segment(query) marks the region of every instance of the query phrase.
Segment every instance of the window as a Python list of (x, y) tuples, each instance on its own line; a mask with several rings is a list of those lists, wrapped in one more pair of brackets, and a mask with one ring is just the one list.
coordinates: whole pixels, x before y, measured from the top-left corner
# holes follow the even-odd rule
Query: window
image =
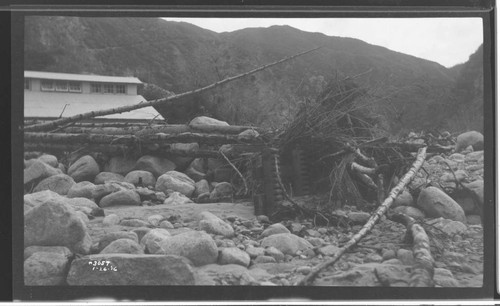
[(69, 82), (69, 91), (72, 92), (80, 92), (82, 91), (81, 87), (81, 83), (77, 82)]
[(52, 80), (42, 80), (41, 83), (41, 90), (44, 91), (54, 91), (54, 87), (53, 82)]
[(94, 93), (102, 93), (102, 88), (101, 84), (93, 83), (91, 85), (91, 92)]
[(125, 89), (125, 85), (123, 84), (117, 84), (115, 85), (116, 93), (120, 94), (124, 94), (126, 93)]
[(24, 80), (24, 89), (29, 90), (30, 88), (30, 79), (26, 78)]
[(56, 81), (55, 84), (55, 90), (61, 92), (69, 91), (68, 90), (68, 83), (65, 81)]
[(113, 84), (105, 84), (103, 85), (104, 91), (102, 92), (107, 93), (112, 93), (114, 92), (114, 88)]

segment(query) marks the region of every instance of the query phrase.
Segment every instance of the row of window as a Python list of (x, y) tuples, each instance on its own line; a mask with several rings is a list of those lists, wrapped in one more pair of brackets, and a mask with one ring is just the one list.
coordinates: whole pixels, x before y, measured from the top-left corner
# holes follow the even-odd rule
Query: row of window
[[(81, 82), (67, 81), (42, 80), (40, 89), (43, 91), (71, 92), (82, 92), (82, 87)], [(103, 83), (105, 84), (97, 83), (91, 83), (91, 93), (105, 93), (114, 94), (112, 93), (121, 94), (126, 94), (126, 89), (125, 84), (111, 84)], [(31, 89), (30, 79), (26, 78), (24, 80), (24, 89), (29, 90)]]
[(123, 84), (106, 84), (92, 83), (91, 86), (91, 92), (94, 93), (110, 93), (125, 94), (126, 92), (125, 85)]

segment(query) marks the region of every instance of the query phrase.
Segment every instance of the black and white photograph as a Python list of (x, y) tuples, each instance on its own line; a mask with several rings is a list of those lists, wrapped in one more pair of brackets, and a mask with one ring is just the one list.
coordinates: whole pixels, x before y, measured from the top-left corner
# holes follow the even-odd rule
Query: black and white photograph
[(384, 288), (480, 289), (493, 280), (485, 280), (485, 234), (493, 235), (494, 202), (491, 193), (485, 201), (485, 183), (490, 187), (494, 172), (484, 165), (492, 134), (485, 123), (492, 116), (491, 71), (485, 73), (485, 64), (494, 60), (484, 18), (479, 15), (460, 16), (332, 17), (235, 16), (211, 17), (116, 15), (60, 14), (56, 12), (23, 16), (22, 71), (24, 81), (21, 123), (24, 186), (15, 188), (23, 204), (22, 249), (22, 283), (32, 289), (59, 287), (62, 291), (89, 286), (107, 288), (192, 286), (279, 287), (327, 287)]

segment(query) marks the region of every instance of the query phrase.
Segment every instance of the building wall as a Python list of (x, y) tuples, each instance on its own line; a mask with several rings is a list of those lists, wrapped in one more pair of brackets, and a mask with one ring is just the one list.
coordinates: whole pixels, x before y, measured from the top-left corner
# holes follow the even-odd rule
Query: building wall
[(41, 83), (39, 79), (31, 79), (30, 82), (30, 90), (35, 91), (40, 91), (40, 89)]
[[(41, 91), (41, 80), (39, 79), (30, 79), (30, 90), (33, 91)], [(137, 84), (125, 84), (126, 86), (126, 95), (137, 95)], [(81, 89), (82, 89), (81, 93), (84, 94), (90, 94), (91, 92), (91, 82), (81, 82)], [(54, 91), (55, 94), (57, 94), (57, 91)], [(77, 94), (79, 93), (75, 93), (73, 94)], [(106, 94), (104, 95), (108, 95), (110, 94)], [(100, 83), (103, 84), (105, 83)], [(120, 94), (115, 94), (118, 95)]]
[(91, 87), (90, 82), (82, 82), (82, 93), (85, 94), (90, 94)]
[(135, 84), (127, 84), (127, 87), (126, 94), (131, 95), (137, 95), (137, 85)]

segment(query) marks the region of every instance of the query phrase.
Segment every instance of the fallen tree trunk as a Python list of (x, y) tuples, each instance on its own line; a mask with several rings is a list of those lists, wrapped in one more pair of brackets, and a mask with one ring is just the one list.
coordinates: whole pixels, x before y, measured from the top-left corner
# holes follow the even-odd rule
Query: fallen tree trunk
[(96, 134), (119, 135), (135, 134), (141, 131), (148, 131), (156, 133), (174, 134), (190, 132), (193, 133), (210, 133), (233, 134), (238, 134), (249, 129), (255, 130), (262, 133), (262, 129), (248, 126), (226, 126), (204, 125), (191, 126), (178, 124), (180, 125), (154, 125), (150, 126), (142, 125), (132, 125), (121, 127), (88, 127), (72, 126), (60, 130), (66, 133), (79, 133)]
[[(73, 152), (82, 150), (86, 152), (100, 152), (113, 155), (121, 155), (132, 152), (140, 154), (159, 153), (167, 155), (200, 158), (219, 158), (220, 154), (219, 151), (211, 150), (201, 150), (191, 151), (175, 149), (170, 148), (170, 145), (152, 146), (130, 145), (116, 145), (96, 144), (74, 143), (70, 144), (48, 143), (24, 143), (24, 152), (33, 151), (42, 151), (46, 153), (58, 154), (64, 152)], [(228, 155), (232, 157), (234, 155)]]
[(259, 138), (251, 139), (240, 139), (235, 135), (211, 134), (190, 133), (168, 134), (155, 134), (142, 137), (138, 137), (134, 135), (116, 135), (94, 134), (78, 133), (80, 134), (52, 133), (43, 133), (29, 132), (24, 134), (24, 141), (34, 143), (62, 143), (66, 144), (77, 143), (102, 144), (121, 144), (132, 145), (139, 142), (146, 144), (151, 143), (158, 143), (162, 144), (171, 143), (191, 143), (222, 144), (245, 143), (257, 143), (261, 142)]
[(403, 224), (407, 229), (405, 240), (406, 243), (413, 244), (413, 252), (415, 263), (412, 268), (412, 272), (410, 276), (410, 287), (434, 287), (434, 283), (433, 279), (434, 275), (434, 260), (431, 253), (429, 239), (423, 227), (416, 223), (415, 219), (407, 215), (398, 213), (393, 215), (389, 218), (393, 221)]
[(316, 47), (316, 48), (290, 56), (269, 64), (267, 64), (252, 70), (232, 77), (227, 78), (207, 86), (190, 91), (160, 99), (146, 101), (133, 105), (129, 105), (115, 108), (93, 111), (64, 118), (45, 123), (31, 125), (24, 128), (25, 131), (34, 131), (46, 129), (52, 129), (64, 124), (85, 119), (114, 114), (117, 114), (151, 106), (156, 106), (165, 105), (170, 101), (177, 100), (185, 97), (203, 92), (233, 81), (255, 73), (273, 66), (290, 60), (299, 56), (307, 54), (322, 47)]
[(411, 180), (420, 168), (425, 160), (426, 152), (426, 146), (418, 151), (417, 157), (411, 168), (391, 191), (388, 196), (366, 223), (361, 230), (348, 241), (345, 246), (341, 248), (333, 258), (325, 262), (318, 265), (311, 270), (311, 272), (294, 285), (310, 285), (318, 275), (320, 271), (332, 265), (338, 261), (343, 254), (354, 246), (365, 236), (369, 233), (381, 216), (385, 214), (392, 204), (397, 196)]

